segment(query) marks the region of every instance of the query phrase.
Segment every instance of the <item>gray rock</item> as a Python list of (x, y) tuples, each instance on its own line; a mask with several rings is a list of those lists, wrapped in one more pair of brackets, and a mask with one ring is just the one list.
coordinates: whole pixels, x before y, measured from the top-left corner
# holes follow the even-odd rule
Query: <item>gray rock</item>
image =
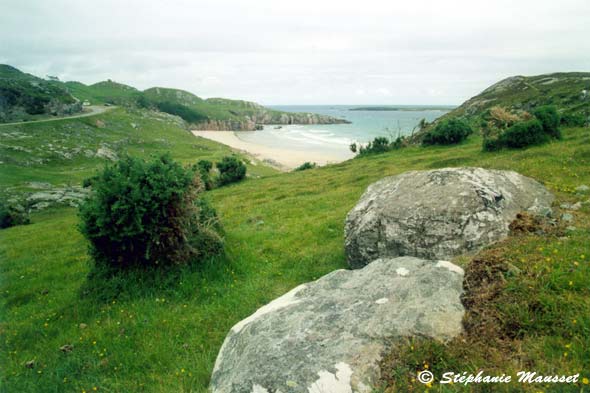
[(590, 191), (590, 187), (587, 185), (581, 185), (577, 187), (576, 187), (575, 191), (578, 193), (586, 193)]
[(117, 154), (113, 151), (107, 147), (103, 146), (97, 150), (97, 151), (95, 155), (96, 157), (103, 158), (113, 161), (116, 161), (118, 158)]
[(561, 220), (564, 221), (569, 222), (573, 221), (573, 215), (569, 213), (564, 213), (563, 215), (562, 213)]
[(431, 261), (410, 257), (378, 259), (363, 269), (335, 271), (313, 282), (301, 285), (263, 307), (234, 326), (228, 334), (218, 355), (212, 376), (210, 390), (215, 393), (239, 393), (243, 392), (270, 393), (369, 392), (380, 376), (379, 360), (384, 353), (391, 350), (397, 338), (416, 335), (430, 337), (443, 341), (453, 338), (461, 332), (464, 309), (460, 300), (462, 291), (463, 271), (457, 266), (445, 261)]
[(481, 168), (447, 168), (429, 171), (414, 171), (383, 179), (371, 185), (347, 216), (345, 228), (345, 248), (349, 265), (354, 268), (361, 267), (379, 257), (409, 255), (431, 259), (448, 259), (454, 256), (478, 250), (507, 236), (509, 232), (509, 226), (518, 212), (523, 210), (538, 214), (546, 214), (554, 198), (540, 183), (511, 171), (486, 170)]

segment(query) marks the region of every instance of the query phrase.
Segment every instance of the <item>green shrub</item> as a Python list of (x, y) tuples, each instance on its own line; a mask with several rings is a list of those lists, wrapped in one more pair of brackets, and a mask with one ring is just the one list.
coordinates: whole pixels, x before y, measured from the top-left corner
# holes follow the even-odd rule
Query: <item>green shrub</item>
[(306, 162), (299, 166), (300, 167), (295, 168), (295, 171), (301, 171), (311, 169), (313, 169), (317, 167), (317, 164), (314, 162)]
[(212, 162), (207, 160), (199, 160), (195, 168), (198, 172), (200, 176), (204, 186), (206, 190), (211, 190), (213, 187), (213, 183), (210, 172), (213, 166)]
[(24, 207), (19, 204), (13, 203), (4, 202), (0, 202), (0, 229), (2, 229), (18, 225), (30, 224), (29, 216)]
[(220, 186), (221, 186), (240, 181), (245, 178), (246, 172), (246, 166), (241, 160), (234, 156), (227, 156), (222, 158), (222, 161), (215, 164), (219, 172), (218, 182)]
[[(214, 226), (205, 221), (203, 207), (197, 199), (202, 188), (199, 176), (175, 162), (167, 154), (149, 162), (134, 158), (126, 158), (107, 168), (93, 181), (93, 190), (91, 194), (80, 207), (80, 230), (90, 243), (91, 253), (97, 264), (116, 268), (135, 267), (150, 267), (182, 264), (203, 259), (221, 251), (221, 239)], [(211, 210), (207, 210), (207, 216), (212, 216)]]
[(587, 118), (584, 114), (580, 113), (567, 113), (569, 114), (564, 114), (562, 115), (560, 120), (560, 124), (569, 127), (585, 127), (588, 122)]
[(541, 123), (544, 133), (553, 138), (557, 139), (561, 139), (561, 133), (559, 128), (560, 122), (560, 116), (555, 106), (543, 106), (535, 109), (532, 113)]
[(538, 120), (531, 120), (527, 121), (519, 122), (510, 127), (499, 137), (497, 142), (499, 147), (518, 148), (522, 148), (530, 146), (537, 145), (547, 142), (549, 140), (549, 136), (543, 131), (542, 123)]
[[(406, 140), (406, 137), (401, 136), (392, 141), (385, 137), (375, 137), (373, 141), (364, 146), (361, 145), (358, 149), (359, 156), (362, 156), (372, 154), (377, 154), (399, 149), (403, 147)], [(354, 144), (355, 149), (357, 144)], [(355, 152), (356, 151), (351, 149), (351, 151)]]
[(434, 129), (426, 133), (423, 138), (422, 143), (424, 145), (448, 145), (457, 144), (465, 140), (473, 131), (470, 125), (462, 119), (453, 118), (442, 120), (436, 125)]

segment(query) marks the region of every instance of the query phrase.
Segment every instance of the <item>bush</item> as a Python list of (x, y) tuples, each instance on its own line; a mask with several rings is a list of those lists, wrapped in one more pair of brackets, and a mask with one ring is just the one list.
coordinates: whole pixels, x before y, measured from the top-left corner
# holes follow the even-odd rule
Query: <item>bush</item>
[(245, 178), (246, 172), (246, 166), (241, 160), (234, 156), (227, 156), (223, 158), (221, 162), (216, 163), (216, 166), (219, 171), (219, 175), (218, 182), (220, 186), (240, 181)]
[(451, 119), (441, 120), (434, 129), (426, 133), (423, 138), (422, 143), (424, 145), (447, 145), (458, 144), (467, 138), (473, 131), (470, 125), (465, 120), (453, 118)]
[(533, 112), (533, 114), (541, 123), (544, 133), (553, 138), (557, 139), (561, 139), (561, 133), (559, 128), (560, 122), (560, 116), (555, 106), (543, 106), (536, 108)]
[(311, 169), (313, 169), (317, 167), (317, 164), (314, 162), (306, 162), (299, 166), (300, 167), (295, 168), (295, 171), (301, 171)]
[(521, 148), (541, 144), (546, 142), (549, 140), (549, 136), (544, 132), (541, 122), (538, 120), (528, 120), (530, 121), (519, 122), (510, 127), (496, 139), (490, 139), (484, 140), (483, 148), (487, 151), (493, 151), (501, 149), (502, 147), (515, 148)]
[[(221, 239), (217, 233), (216, 228), (204, 221), (204, 210), (199, 204), (198, 195), (202, 188), (199, 176), (175, 162), (167, 154), (151, 162), (133, 158), (122, 159), (117, 164), (105, 168), (93, 182), (93, 191), (80, 207), (80, 231), (89, 240), (91, 253), (96, 263), (116, 268), (137, 267), (150, 267), (180, 264), (203, 259), (221, 251), (222, 247)], [(212, 214), (209, 210), (207, 216)]]
[(373, 141), (364, 146), (360, 146), (358, 149), (359, 156), (362, 156), (372, 154), (377, 154), (399, 149), (403, 147), (406, 140), (406, 137), (401, 136), (392, 141), (385, 137), (375, 137)]
[(0, 202), (0, 229), (2, 229), (18, 225), (30, 224), (29, 216), (24, 207), (18, 204), (4, 202)]
[(207, 160), (200, 160), (194, 169), (198, 172), (200, 176), (204, 186), (206, 190), (211, 190), (213, 187), (213, 182), (211, 178), (210, 172), (213, 166), (212, 162)]
[(567, 114), (562, 115), (560, 120), (560, 124), (569, 127), (582, 127), (586, 126), (587, 122), (587, 120), (586, 116), (580, 113), (571, 113)]

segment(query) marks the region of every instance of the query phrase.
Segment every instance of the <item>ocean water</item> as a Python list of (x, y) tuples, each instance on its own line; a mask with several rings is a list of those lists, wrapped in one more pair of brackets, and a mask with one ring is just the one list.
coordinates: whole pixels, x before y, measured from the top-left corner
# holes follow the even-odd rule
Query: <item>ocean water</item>
[(290, 112), (309, 112), (327, 115), (348, 120), (352, 124), (312, 125), (289, 125), (277, 126), (267, 125), (261, 131), (235, 133), (239, 138), (245, 141), (267, 146), (286, 148), (292, 150), (313, 151), (322, 152), (333, 157), (345, 159), (352, 157), (349, 147), (352, 142), (365, 143), (379, 136), (395, 138), (399, 135), (409, 135), (419, 122), (423, 118), (430, 122), (451, 110), (453, 107), (423, 106), (395, 106), (398, 110), (385, 111), (353, 110), (349, 109), (368, 107), (364, 105), (338, 105), (304, 106), (296, 106), (270, 106), (275, 109)]

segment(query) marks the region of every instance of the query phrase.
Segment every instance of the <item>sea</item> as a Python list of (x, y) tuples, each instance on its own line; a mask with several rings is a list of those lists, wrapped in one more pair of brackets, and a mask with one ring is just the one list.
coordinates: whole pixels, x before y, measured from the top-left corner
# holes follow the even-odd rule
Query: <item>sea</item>
[[(422, 106), (400, 105), (392, 106), (376, 105), (372, 106), (364, 105), (282, 105), (269, 107), (278, 110), (289, 112), (308, 112), (327, 115), (348, 120), (351, 124), (309, 125), (266, 125), (263, 130), (252, 132), (240, 132), (235, 135), (243, 141), (271, 147), (286, 148), (290, 150), (315, 151), (343, 159), (349, 159), (352, 155), (349, 149), (350, 144), (354, 142), (364, 144), (379, 136), (383, 136), (394, 139), (400, 136), (408, 135), (417, 130), (417, 126), (421, 119), (425, 119), (430, 122), (453, 109), (453, 106)], [(390, 110), (372, 110), (366, 109), (376, 107)]]

